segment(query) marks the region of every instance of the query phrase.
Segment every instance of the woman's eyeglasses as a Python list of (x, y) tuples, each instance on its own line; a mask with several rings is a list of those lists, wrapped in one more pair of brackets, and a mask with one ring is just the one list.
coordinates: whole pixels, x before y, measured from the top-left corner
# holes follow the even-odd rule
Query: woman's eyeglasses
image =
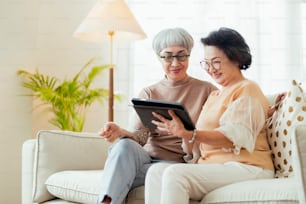
[(216, 70), (219, 70), (221, 67), (221, 60), (217, 59), (213, 59), (215, 60), (211, 60), (210, 62), (206, 60), (204, 60), (200, 61), (200, 64), (203, 69), (207, 71), (209, 71), (210, 68), (212, 68)]
[(185, 55), (181, 54), (183, 55), (171, 55), (159, 56), (161, 59), (168, 63), (172, 63), (175, 57), (179, 62), (183, 62), (187, 60), (187, 58), (191, 55), (183, 54)]

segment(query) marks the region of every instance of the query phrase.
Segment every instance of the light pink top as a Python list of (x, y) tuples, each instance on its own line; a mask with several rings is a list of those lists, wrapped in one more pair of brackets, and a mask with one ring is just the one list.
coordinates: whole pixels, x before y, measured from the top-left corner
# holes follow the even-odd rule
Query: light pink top
[(211, 93), (202, 110), (196, 126), (198, 130), (204, 129), (211, 130), (216, 130), (222, 132), (227, 138), (233, 142), (234, 146), (230, 149), (226, 149), (222, 147), (211, 146), (203, 143), (200, 144), (201, 157), (199, 158), (198, 163), (223, 163), (231, 161), (235, 161), (260, 167), (273, 170), (273, 166), (270, 148), (269, 147), (264, 126), (269, 105), (268, 101), (257, 84), (249, 80), (244, 80), (225, 90), (218, 90)]

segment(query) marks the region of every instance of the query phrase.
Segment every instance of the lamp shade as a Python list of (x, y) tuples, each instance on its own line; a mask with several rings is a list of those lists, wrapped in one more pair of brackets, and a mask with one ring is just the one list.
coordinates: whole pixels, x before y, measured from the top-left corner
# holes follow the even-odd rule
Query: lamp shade
[(127, 42), (140, 39), (146, 38), (146, 35), (138, 23), (128, 7), (124, 0), (98, 0), (88, 15), (79, 26), (75, 32), (73, 36), (80, 40), (84, 40), (96, 42), (101, 42), (109, 40), (109, 32), (114, 32), (115, 41), (123, 41)]

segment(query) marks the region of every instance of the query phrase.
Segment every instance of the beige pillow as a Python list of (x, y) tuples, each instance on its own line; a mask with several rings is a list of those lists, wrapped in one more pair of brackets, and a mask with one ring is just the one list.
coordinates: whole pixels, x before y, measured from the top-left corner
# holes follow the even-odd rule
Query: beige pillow
[(55, 130), (45, 130), (43, 131), (39, 131), (36, 142), (35, 158), (33, 178), (34, 181), (33, 186), (33, 202), (37, 203), (41, 203), (55, 198), (55, 196), (49, 193), (46, 187), (45, 183), (49, 176), (61, 171), (78, 169), (76, 170), (102, 169), (107, 156), (107, 153), (110, 143), (106, 142), (102, 137), (98, 137), (97, 133), (75, 132)]
[(303, 90), (300, 85), (294, 80), (293, 80), (285, 98), (281, 103), (277, 111), (274, 112), (272, 116), (268, 121), (268, 127), (267, 131), (268, 135), (268, 140), (272, 151), (272, 155), (276, 173), (276, 177), (289, 177), (293, 175), (292, 160), (292, 138), (296, 126), (302, 124), (306, 124), (306, 101), (305, 96)]

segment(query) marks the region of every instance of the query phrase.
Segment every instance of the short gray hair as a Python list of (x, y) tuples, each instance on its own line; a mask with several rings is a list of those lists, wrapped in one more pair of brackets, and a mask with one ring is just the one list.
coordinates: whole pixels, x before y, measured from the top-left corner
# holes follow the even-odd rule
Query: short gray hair
[(193, 47), (194, 43), (194, 41), (192, 37), (187, 31), (182, 28), (168, 28), (170, 29), (165, 29), (161, 31), (154, 37), (152, 45), (154, 51), (158, 56), (162, 50), (167, 47), (172, 46), (181, 46), (187, 49), (188, 53), (190, 53)]

